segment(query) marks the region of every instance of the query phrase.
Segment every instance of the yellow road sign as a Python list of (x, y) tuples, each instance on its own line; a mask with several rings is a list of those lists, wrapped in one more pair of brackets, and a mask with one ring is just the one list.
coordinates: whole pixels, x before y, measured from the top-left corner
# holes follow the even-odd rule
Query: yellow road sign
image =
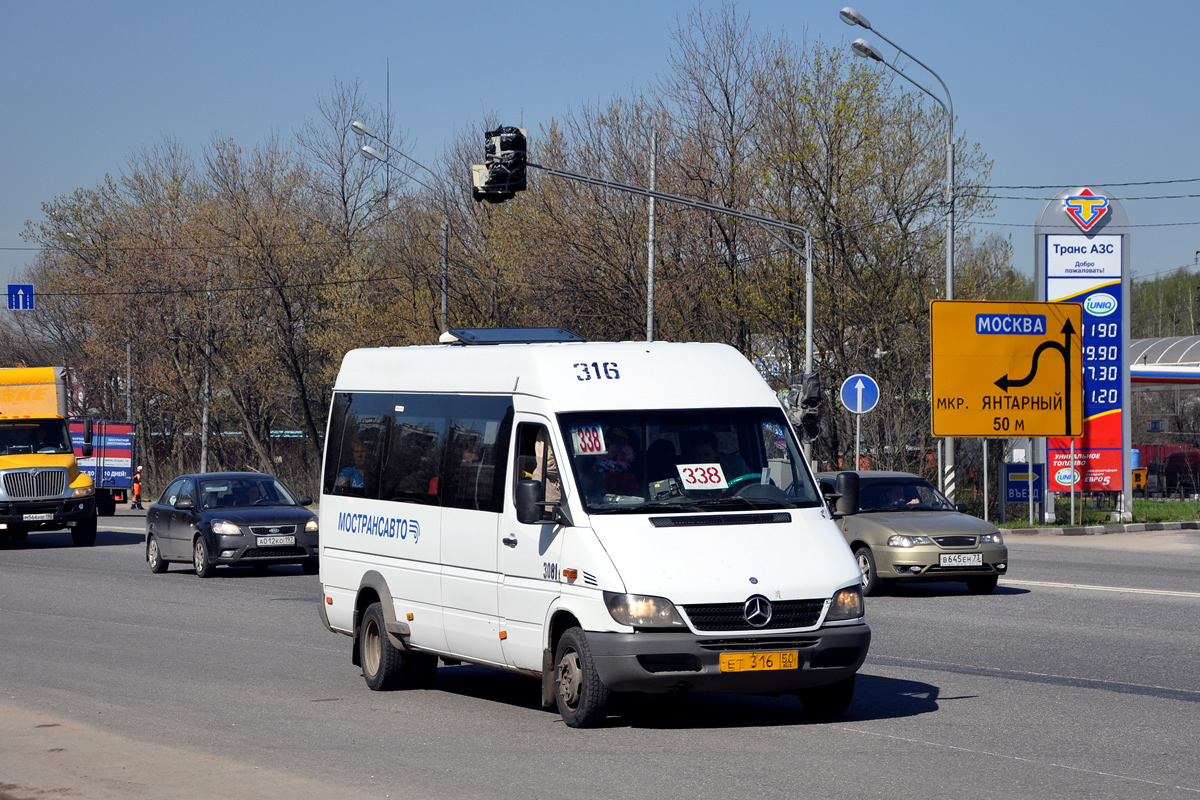
[(994, 437), (1083, 435), (1082, 305), (1072, 303), (994, 302), (936, 300), (931, 303), (932, 403), (932, 428), (934, 436)]

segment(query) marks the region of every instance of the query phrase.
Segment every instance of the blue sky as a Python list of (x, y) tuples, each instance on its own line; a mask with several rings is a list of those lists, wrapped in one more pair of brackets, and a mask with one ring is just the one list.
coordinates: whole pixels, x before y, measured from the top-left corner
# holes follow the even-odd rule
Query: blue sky
[[(314, 98), (330, 91), (335, 80), (360, 80), (369, 100), (382, 108), (390, 59), (391, 103), (417, 158), (431, 160), (460, 130), (476, 128), (486, 112), (531, 130), (586, 104), (647, 87), (665, 72), (672, 28), (697, 6), (682, 0), (444, 2), (293, 0), (287, 3), (0, 0), (0, 132), (0, 285), (34, 257), (19, 235), (26, 219), (39, 219), (42, 203), (120, 173), (133, 152), (170, 135), (196, 153), (217, 134), (252, 149), (274, 131), (287, 137), (316, 113)], [(1200, 178), (1200, 99), (1194, 32), (1200, 27), (1200, 2), (1161, 0), (1152, 6), (1121, 0), (1087, 2), (923, 0), (852, 0), (874, 27), (937, 71), (951, 91), (959, 131), (978, 143), (994, 161), (993, 185), (1106, 186), (1122, 201), (1133, 228), (1130, 246), (1135, 277), (1192, 265), (1200, 245), (1200, 198), (1134, 200), (1145, 196), (1200, 195), (1200, 182), (1121, 187), (1112, 184)], [(844, 0), (752, 0), (738, 4), (754, 28), (837, 44), (865, 36), (887, 55), (895, 53), (884, 41), (837, 18)], [(988, 228), (1012, 236), (1018, 269), (1032, 274), (1034, 222), (1045, 200), (1002, 200)], [(1056, 190), (1004, 189), (1001, 196), (1049, 198)], [(913, 64), (907, 72), (932, 88), (937, 83)]]

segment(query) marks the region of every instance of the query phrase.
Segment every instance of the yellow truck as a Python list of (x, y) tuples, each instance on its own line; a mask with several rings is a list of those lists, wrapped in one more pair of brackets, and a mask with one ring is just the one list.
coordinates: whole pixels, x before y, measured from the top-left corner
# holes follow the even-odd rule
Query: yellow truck
[[(68, 428), (65, 368), (61, 367), (0, 368), (0, 541), (23, 542), (31, 531), (70, 530), (74, 544), (80, 546), (94, 546), (97, 530), (96, 493), (91, 476), (79, 469)], [(86, 422), (82, 457), (90, 457), (92, 450), (92, 426)]]

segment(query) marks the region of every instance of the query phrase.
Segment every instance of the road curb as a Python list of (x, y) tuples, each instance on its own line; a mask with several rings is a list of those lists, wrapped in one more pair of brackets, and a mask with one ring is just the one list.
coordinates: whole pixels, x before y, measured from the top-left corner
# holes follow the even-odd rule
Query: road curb
[(1028, 536), (1044, 535), (1067, 536), (1079, 536), (1162, 531), (1177, 531), (1200, 530), (1200, 521), (1181, 521), (1175, 522), (1112, 524), (1085, 526), (1014, 528), (1001, 530), (1006, 534)]

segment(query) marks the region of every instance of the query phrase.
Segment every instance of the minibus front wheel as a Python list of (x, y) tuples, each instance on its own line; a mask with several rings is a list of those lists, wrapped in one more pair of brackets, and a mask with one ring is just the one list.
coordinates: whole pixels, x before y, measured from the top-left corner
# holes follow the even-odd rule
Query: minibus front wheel
[(602, 682), (596, 670), (585, 635), (580, 627), (572, 627), (564, 632), (556, 647), (554, 684), (557, 707), (567, 726), (578, 728), (594, 727), (606, 721), (612, 693)]

